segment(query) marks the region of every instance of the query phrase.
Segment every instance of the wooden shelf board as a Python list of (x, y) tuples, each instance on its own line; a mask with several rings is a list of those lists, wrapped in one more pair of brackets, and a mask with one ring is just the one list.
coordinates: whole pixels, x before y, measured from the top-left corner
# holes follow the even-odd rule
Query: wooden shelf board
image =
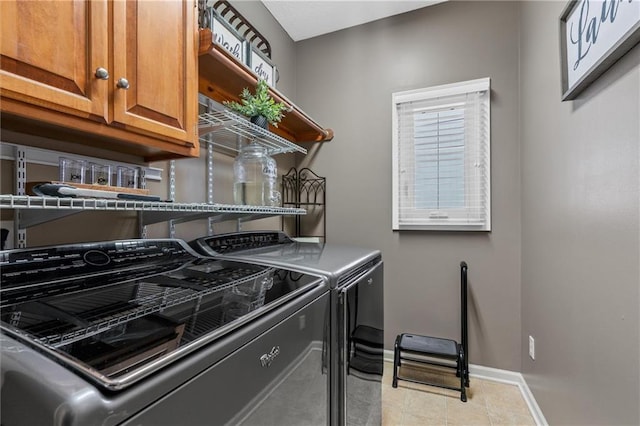
[[(257, 78), (245, 65), (240, 63), (223, 48), (212, 42), (211, 31), (207, 29), (200, 29), (199, 70), (199, 92), (218, 102), (231, 101), (240, 101), (239, 95), (245, 87), (255, 88), (257, 84)], [(270, 131), (292, 142), (319, 142), (333, 140), (333, 130), (323, 128), (283, 95), (274, 88), (270, 88), (269, 92), (276, 102), (283, 102), (291, 107), (291, 111), (287, 113), (277, 127), (270, 126)]]

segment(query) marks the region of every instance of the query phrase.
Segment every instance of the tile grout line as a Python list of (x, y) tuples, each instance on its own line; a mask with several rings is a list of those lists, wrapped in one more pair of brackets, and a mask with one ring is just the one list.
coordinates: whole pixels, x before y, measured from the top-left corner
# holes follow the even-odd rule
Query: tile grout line
[(480, 381), (482, 388), (483, 395), (485, 408), (486, 409), (489, 420), (491, 426), (493, 426), (493, 421), (490, 410), (489, 409), (489, 405), (486, 396), (487, 391), (485, 388), (484, 382), (482, 381)]
[(448, 426), (449, 424), (449, 407), (448, 409), (449, 402), (447, 398), (446, 397), (444, 398), (445, 404), (445, 425)]

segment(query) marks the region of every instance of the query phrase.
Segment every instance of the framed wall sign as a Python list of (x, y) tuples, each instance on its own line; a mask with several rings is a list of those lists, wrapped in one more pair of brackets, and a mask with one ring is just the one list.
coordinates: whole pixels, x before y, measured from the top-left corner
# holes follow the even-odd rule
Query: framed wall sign
[(640, 42), (640, 0), (571, 0), (561, 14), (560, 23), (562, 81), (562, 100), (572, 100), (622, 56)]
[(213, 41), (227, 50), (242, 63), (246, 63), (246, 42), (224, 19), (220, 17), (211, 9), (210, 22), (211, 30), (213, 34)]
[(249, 55), (249, 61), (248, 65), (252, 72), (260, 78), (265, 80), (269, 86), (275, 88), (278, 78), (277, 69), (266, 56), (258, 49), (254, 46), (252, 44)]

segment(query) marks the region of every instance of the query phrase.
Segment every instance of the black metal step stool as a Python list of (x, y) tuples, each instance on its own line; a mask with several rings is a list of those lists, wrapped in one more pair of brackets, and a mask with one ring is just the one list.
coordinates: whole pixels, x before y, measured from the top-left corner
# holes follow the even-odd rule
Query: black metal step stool
[[(467, 402), (466, 387), (469, 387), (468, 348), (467, 323), (467, 265), (464, 261), (460, 263), (461, 277), (461, 343), (448, 339), (404, 333), (397, 336), (394, 349), (394, 369), (392, 386), (396, 389), (398, 380), (407, 381), (461, 391), (461, 401)], [(460, 387), (449, 386), (431, 382), (417, 380), (398, 376), (402, 360), (409, 360), (413, 362), (456, 369), (456, 376), (460, 378)], [(452, 362), (448, 364), (441, 361), (449, 361)], [(455, 366), (451, 365), (455, 361)]]

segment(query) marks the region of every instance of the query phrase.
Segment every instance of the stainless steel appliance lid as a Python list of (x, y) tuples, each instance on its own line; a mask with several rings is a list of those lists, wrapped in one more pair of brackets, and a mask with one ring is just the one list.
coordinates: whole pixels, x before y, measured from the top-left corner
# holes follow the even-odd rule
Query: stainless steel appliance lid
[(121, 282), (125, 278), (131, 279), (142, 276), (178, 269), (188, 262), (195, 260), (198, 256), (182, 241), (170, 239), (157, 239), (153, 240), (126, 240), (64, 245), (0, 251), (0, 271), (2, 279), (0, 290), (0, 307), (50, 295), (65, 294)]
[[(231, 261), (198, 257), (184, 242), (177, 240), (137, 240), (129, 242), (98, 243), (13, 251), (0, 253), (0, 270), (2, 282), (2, 310), (0, 314), (2, 330), (56, 359), (97, 383), (109, 389), (121, 389), (194, 350), (232, 331), (263, 314), (323, 284), (320, 278), (284, 269)], [(53, 268), (59, 264), (57, 279), (50, 278)]]
[(336, 279), (346, 273), (367, 263), (380, 258), (380, 251), (359, 247), (327, 243), (296, 242), (280, 231), (252, 231), (203, 237), (190, 242), (191, 247), (204, 255), (223, 257), (293, 268), (309, 272), (331, 276)]

